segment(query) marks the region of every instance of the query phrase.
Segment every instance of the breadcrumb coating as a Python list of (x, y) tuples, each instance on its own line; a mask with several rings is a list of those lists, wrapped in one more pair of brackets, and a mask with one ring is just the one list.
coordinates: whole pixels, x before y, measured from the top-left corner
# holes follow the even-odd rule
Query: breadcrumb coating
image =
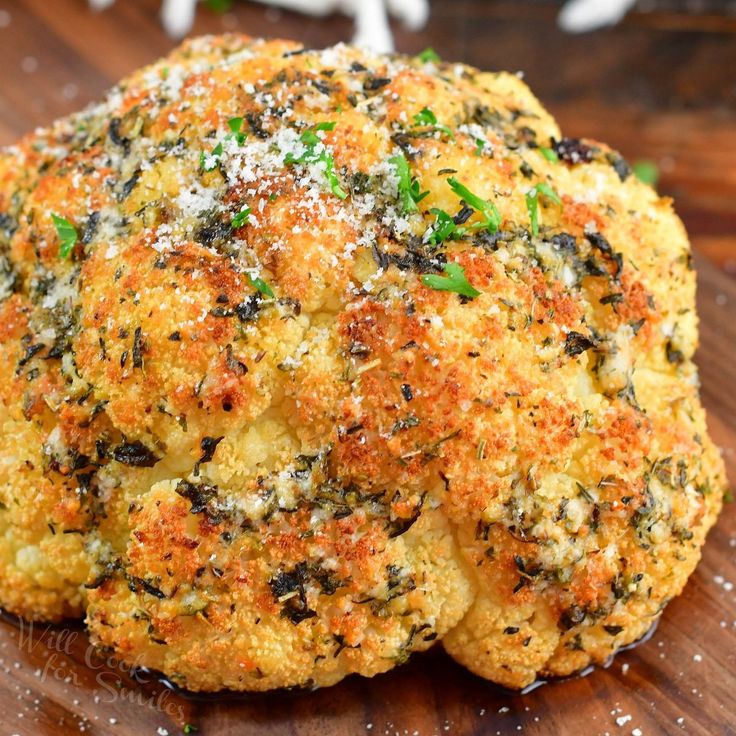
[(707, 435), (693, 356), (696, 346), (695, 281), (686, 234), (670, 203), (634, 177), (621, 156), (600, 142), (566, 138), (519, 77), (421, 58), (376, 55), (343, 45), (316, 52), (294, 43), (230, 36), (195, 39), (118, 85), (101, 104), (26, 137), (0, 155), (0, 605), (30, 620), (85, 616), (94, 642), (191, 690), (246, 690), (329, 685), (352, 673), (373, 676), (440, 641), (453, 657), (479, 675), (512, 688), (602, 662), (647, 631), (692, 573), (727, 486), (721, 458)]

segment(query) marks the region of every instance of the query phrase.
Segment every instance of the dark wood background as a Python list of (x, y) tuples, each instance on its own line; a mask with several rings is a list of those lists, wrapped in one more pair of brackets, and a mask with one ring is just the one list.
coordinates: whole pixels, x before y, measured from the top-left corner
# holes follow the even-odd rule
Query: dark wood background
[[(456, 666), (438, 650), (416, 658), (406, 666), (370, 681), (354, 678), (326, 691), (198, 701), (173, 694), (145, 675), (133, 680), (113, 662), (85, 661), (89, 648), (81, 627), (19, 629), (11, 623), (0, 624), (0, 736), (64, 736), (78, 733), (135, 736), (181, 734), (188, 723), (208, 735), (395, 736), (598, 734), (648, 736), (663, 734), (736, 735), (736, 511), (728, 505), (706, 548), (703, 561), (682, 596), (668, 607), (658, 630), (647, 644), (618, 656), (612, 666), (581, 679), (547, 685), (523, 697), (502, 693)], [(699, 361), (712, 434), (723, 448), (731, 480), (736, 478), (736, 2), (648, 0), (616, 28), (579, 36), (565, 35), (554, 26), (559, 3), (547, 1), (435, 0), (429, 26), (413, 35), (396, 26), (398, 50), (414, 53), (430, 45), (443, 56), (490, 69), (523, 70), (530, 85), (558, 119), (567, 135), (597, 137), (619, 148), (629, 160), (652, 159), (661, 171), (660, 191), (674, 197), (698, 253), (702, 342)], [(92, 14), (83, 0), (0, 0), (0, 144), (8, 143), (35, 126), (82, 107), (131, 70), (167, 52), (173, 45), (156, 23), (158, 0), (120, 0), (112, 10)], [(311, 19), (238, 1), (221, 17), (201, 7), (195, 33), (240, 30), (255, 35), (293, 37), (315, 47), (349, 39), (352, 29), (347, 18)]]

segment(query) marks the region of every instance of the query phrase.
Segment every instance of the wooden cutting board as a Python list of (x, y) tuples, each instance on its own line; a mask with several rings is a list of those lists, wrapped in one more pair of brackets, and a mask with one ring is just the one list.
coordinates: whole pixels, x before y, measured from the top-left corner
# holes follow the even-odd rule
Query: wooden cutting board
[[(81, 626), (21, 628), (0, 620), (0, 736), (66, 736), (73, 734), (136, 736), (190, 732), (215, 736), (362, 736), (575, 735), (657, 736), (661, 734), (736, 735), (736, 589), (736, 506), (728, 505), (706, 546), (703, 560), (682, 596), (668, 606), (659, 627), (646, 644), (618, 656), (608, 669), (598, 669), (583, 678), (545, 685), (522, 697), (503, 693), (454, 664), (439, 648), (388, 674), (368, 680), (353, 677), (328, 690), (235, 698), (191, 699), (174, 693), (152, 678), (132, 678), (115, 662), (94, 658)], [(591, 135), (609, 141), (628, 155), (664, 159), (662, 190), (674, 194), (697, 248), (725, 264), (736, 256), (736, 121), (733, 114), (736, 21), (722, 21), (712, 14), (689, 18), (656, 0), (663, 12), (638, 13), (615, 30), (578, 37), (565, 36), (554, 29), (555, 4), (504, 0), (439, 0), (432, 5), (432, 20), (421, 34), (399, 34), (399, 47), (411, 51), (433, 45), (445, 58), (458, 58), (486, 68), (524, 68), (532, 85), (558, 117), (568, 135)], [(9, 143), (26, 130), (78, 108), (132, 69), (165, 52), (172, 45), (149, 17), (157, 12), (158, 0), (119, 0), (115, 8), (98, 17), (87, 12), (82, 0), (0, 0), (0, 11), (10, 12), (11, 22), (0, 30), (0, 142)], [(730, 481), (736, 482), (736, 282), (699, 259), (702, 346), (698, 357), (712, 436), (724, 449)], [(201, 11), (196, 32), (221, 32), (225, 27), (302, 39), (309, 45), (322, 46), (350, 34), (349, 22), (335, 17), (326, 23), (243, 3), (222, 19)]]
[[(618, 655), (608, 669), (596, 669), (584, 677), (547, 684), (523, 696), (505, 693), (465, 671), (437, 648), (392, 672), (369, 680), (353, 677), (332, 688), (314, 692), (293, 692), (254, 696), (194, 698), (175, 693), (147, 674), (132, 678), (116, 661), (104, 661), (93, 655), (82, 627), (75, 625), (47, 628), (0, 621), (0, 735), (63, 736), (82, 733), (127, 736), (191, 733), (222, 736), (246, 734), (250, 736), (315, 735), (428, 736), (588, 734), (635, 735), (683, 734), (722, 736), (736, 733), (736, 504), (727, 504), (719, 523), (711, 533), (701, 563), (682, 596), (669, 605), (648, 643)], [(702, 345), (698, 357), (711, 432), (724, 451), (730, 479), (736, 479), (736, 282), (719, 273), (709, 262), (698, 261)]]

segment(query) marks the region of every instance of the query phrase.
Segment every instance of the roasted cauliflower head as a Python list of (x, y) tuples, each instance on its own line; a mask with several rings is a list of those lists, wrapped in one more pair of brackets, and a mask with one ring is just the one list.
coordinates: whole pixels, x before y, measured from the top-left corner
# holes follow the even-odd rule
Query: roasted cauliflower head
[(315, 52), (289, 42), (229, 36), (194, 40), (118, 85), (103, 103), (27, 137), (0, 155), (0, 605), (30, 620), (85, 616), (94, 642), (191, 690), (246, 690), (329, 685), (352, 673), (374, 676), (439, 641), (454, 658), (482, 676), (514, 688), (600, 662), (645, 633), (688, 579), (721, 505), (725, 482), (722, 462), (706, 431), (693, 356), (696, 345), (695, 282), (686, 235), (669, 202), (633, 177), (623, 158), (600, 142), (563, 138), (556, 124), (518, 77), (420, 58), (374, 55), (345, 46)]

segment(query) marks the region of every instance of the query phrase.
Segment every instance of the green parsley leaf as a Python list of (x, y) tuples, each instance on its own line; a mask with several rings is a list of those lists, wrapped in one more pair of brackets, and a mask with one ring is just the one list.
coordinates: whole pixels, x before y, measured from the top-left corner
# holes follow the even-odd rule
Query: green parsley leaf
[(633, 174), (642, 182), (654, 186), (656, 185), (659, 179), (659, 170), (656, 164), (649, 160), (640, 160), (635, 162), (632, 166)]
[(433, 48), (428, 47), (416, 56), (420, 61), (424, 63), (435, 62), (440, 62), (441, 58)]
[(191, 724), (187, 723), (186, 723), (183, 728), (183, 733), (186, 734), (191, 734), (197, 732), (199, 729), (195, 726)]
[(274, 292), (268, 284), (264, 280), (259, 277), (255, 278), (248, 276), (250, 282), (253, 287), (266, 296), (271, 298), (275, 298)]
[(252, 211), (251, 208), (246, 206), (234, 216), (231, 222), (231, 229), (235, 230), (240, 228), (247, 224), (249, 220)]
[(541, 182), (536, 185), (536, 189), (538, 193), (544, 195), (558, 205), (562, 205), (562, 201), (556, 192), (545, 182)]
[(559, 157), (557, 153), (551, 148), (540, 146), (539, 150), (543, 157), (547, 160), (554, 163), (559, 161)]
[(232, 5), (232, 0), (205, 0), (205, 4), (208, 9), (215, 13), (220, 14), (225, 14), (231, 9)]
[(432, 229), (428, 242), (435, 245), (439, 244), (455, 235), (458, 228), (452, 216), (443, 210), (437, 208), (432, 208), (430, 212), (435, 215), (436, 219)]
[(241, 147), (247, 138), (247, 134), (242, 131), (242, 126), (244, 121), (243, 117), (233, 117), (226, 122), (231, 132), (226, 135), (223, 140), (217, 143), (209, 155), (204, 152), (200, 152), (200, 167), (205, 171), (209, 172), (217, 168), (221, 156), (223, 152), (223, 142), (234, 138)]
[(540, 182), (530, 189), (527, 193), (525, 199), (530, 218), (531, 229), (534, 236), (538, 236), (539, 230), (538, 213), (539, 197), (543, 195), (557, 204), (561, 205), (562, 201), (555, 191), (545, 182)]
[(242, 132), (242, 128), (244, 120), (243, 117), (235, 117), (228, 120), (227, 124), (231, 131), (226, 138), (234, 137), (238, 144), (242, 146), (247, 137), (246, 133)]
[(487, 145), (487, 143), (484, 139), (480, 138), (476, 138), (475, 141), (476, 145), (475, 154), (478, 157), (482, 155)]
[(419, 126), (430, 127), (447, 135), (450, 139), (454, 141), (455, 137), (453, 132), (447, 125), (439, 124), (436, 116), (432, 110), (427, 107), (425, 107), (418, 113), (414, 115), (414, 125)]
[(414, 124), (417, 126), (433, 126), (437, 125), (437, 118), (433, 111), (427, 107), (424, 107), (420, 112), (414, 115)]
[(59, 257), (63, 259), (68, 257), (78, 241), (78, 233), (72, 224), (64, 218), (53, 213), (50, 213), (55, 226), (60, 243), (59, 248)]
[(424, 285), (436, 290), (453, 292), (462, 295), (471, 299), (478, 296), (482, 293), (474, 288), (468, 281), (465, 275), (464, 270), (459, 264), (451, 262), (442, 266), (446, 276), (442, 276), (434, 274), (426, 274), (421, 276), (421, 280)]
[(338, 177), (334, 170), (334, 158), (328, 152), (321, 139), (316, 133), (320, 131), (333, 131), (336, 126), (336, 122), (321, 122), (301, 134), (300, 139), (306, 150), (301, 156), (297, 157), (289, 151), (284, 159), (284, 165), (322, 163), (324, 167), (324, 173), (333, 194), (343, 200), (347, 198), (348, 194), (341, 186)]
[(480, 197), (472, 192), (455, 178), (448, 178), (448, 183), (455, 194), (467, 203), (467, 205), (477, 211), (482, 215), (483, 219), (482, 223), (476, 223), (463, 230), (463, 233), (469, 229), (485, 229), (491, 232), (497, 232), (501, 223), (501, 216), (495, 204)]
[(408, 161), (402, 153), (389, 159), (389, 161), (396, 169), (397, 174), (399, 178), (398, 189), (403, 211), (405, 212), (413, 212), (418, 210), (417, 204), (429, 194), (429, 191), (421, 192), (421, 188), (418, 180), (412, 177)]

